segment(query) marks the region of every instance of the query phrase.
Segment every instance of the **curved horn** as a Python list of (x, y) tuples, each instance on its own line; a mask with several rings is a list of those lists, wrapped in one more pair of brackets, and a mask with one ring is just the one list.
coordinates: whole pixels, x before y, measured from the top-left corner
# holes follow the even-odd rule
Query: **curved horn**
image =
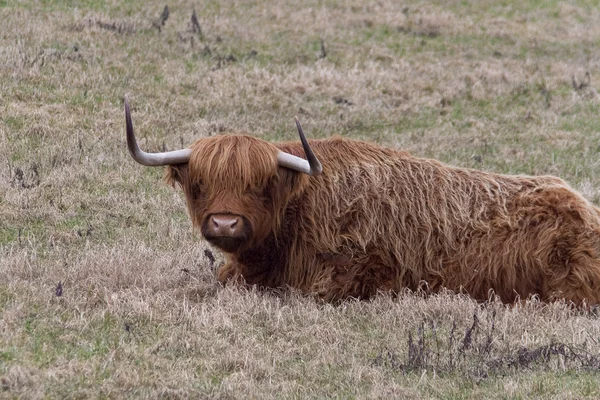
[(157, 153), (147, 153), (141, 150), (137, 144), (131, 119), (129, 102), (126, 96), (124, 98), (126, 124), (127, 140), (128, 149), (133, 159), (139, 163), (146, 166), (160, 166), (187, 163), (189, 160), (191, 153), (191, 149), (185, 149), (173, 151)]
[(278, 165), (313, 176), (316, 176), (322, 173), (322, 165), (312, 150), (305, 136), (300, 123), (297, 117), (295, 117), (295, 121), (302, 144), (307, 160), (284, 152), (279, 152), (278, 157)]

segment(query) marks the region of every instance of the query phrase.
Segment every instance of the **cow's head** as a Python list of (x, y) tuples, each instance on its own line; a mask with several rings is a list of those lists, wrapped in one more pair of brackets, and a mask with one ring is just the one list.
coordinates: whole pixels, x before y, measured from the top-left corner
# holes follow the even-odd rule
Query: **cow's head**
[(199, 139), (190, 148), (162, 153), (146, 153), (140, 150), (136, 142), (128, 102), (125, 97), (126, 128), (128, 148), (133, 158), (144, 166), (169, 166), (165, 177), (169, 183), (180, 186), (185, 194), (190, 215), (193, 223), (208, 241), (229, 253), (238, 253), (259, 244), (273, 231), (277, 231), (280, 225), (283, 211), (289, 200), (302, 191), (307, 182), (307, 175), (319, 175), (323, 168), (312, 151), (296, 118), (296, 123), (307, 160), (281, 151), (271, 143), (246, 135), (217, 136)]

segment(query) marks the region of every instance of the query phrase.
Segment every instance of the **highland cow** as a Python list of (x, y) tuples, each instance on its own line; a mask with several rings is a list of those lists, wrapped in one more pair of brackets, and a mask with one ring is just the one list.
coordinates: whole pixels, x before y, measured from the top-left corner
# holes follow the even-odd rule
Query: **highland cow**
[(128, 104), (125, 100), (128, 147), (134, 159), (144, 165), (168, 165), (167, 181), (183, 189), (192, 222), (207, 240), (226, 254), (226, 262), (217, 272), (220, 282), (242, 278), (246, 283), (266, 287), (294, 287), (328, 301), (334, 301), (350, 297), (365, 299), (380, 291), (397, 292), (422, 288), (432, 293), (444, 288), (468, 294), (478, 300), (487, 300), (492, 292), (508, 303), (534, 295), (545, 301), (565, 299), (576, 304), (598, 304), (600, 297), (600, 211), (559, 178), (550, 176), (511, 176), (448, 166), (434, 160), (416, 158), (405, 152), (341, 138), (307, 141), (296, 119), (301, 143), (271, 143), (246, 135), (230, 135), (201, 138), (187, 149), (155, 154), (143, 153), (136, 144)]

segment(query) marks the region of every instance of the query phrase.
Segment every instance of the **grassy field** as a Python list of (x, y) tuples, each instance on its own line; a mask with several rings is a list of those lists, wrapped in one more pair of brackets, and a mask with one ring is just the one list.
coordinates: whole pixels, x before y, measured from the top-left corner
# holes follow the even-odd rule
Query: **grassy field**
[(596, 204), (600, 202), (600, 2), (595, 1), (358, 1), (254, 1), (156, 2), (0, 0), (0, 379), (0, 398), (325, 398), (543, 398), (572, 399), (600, 398), (600, 321), (596, 315), (560, 303), (545, 305), (532, 301), (509, 307), (496, 303), (478, 304), (465, 297), (446, 293), (425, 298), (417, 294), (381, 295), (369, 302), (348, 301), (340, 305), (322, 304), (293, 291), (263, 292), (236, 286), (221, 287), (213, 275), (221, 257), (191, 229), (183, 197), (162, 182), (163, 168), (143, 168), (130, 158), (124, 142), (123, 94), (128, 94), (140, 143), (148, 151), (182, 148), (201, 136), (241, 131), (269, 140), (296, 140), (293, 116), (298, 114), (309, 137), (341, 136), (372, 141), (451, 164), (505, 173), (559, 175)]

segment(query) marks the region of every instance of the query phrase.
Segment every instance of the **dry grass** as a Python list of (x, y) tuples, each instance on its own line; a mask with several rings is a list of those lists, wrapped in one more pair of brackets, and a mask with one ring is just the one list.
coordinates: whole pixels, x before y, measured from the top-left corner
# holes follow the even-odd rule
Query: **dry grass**
[[(243, 130), (269, 140), (296, 139), (292, 116), (299, 115), (310, 137), (326, 137), (336, 134), (370, 140), (455, 164), (500, 172), (561, 175), (591, 200), (600, 203), (600, 131), (598, 83), (600, 78), (600, 8), (597, 2), (440, 2), (348, 1), (306, 2), (296, 7), (284, 2), (168, 2), (169, 18), (161, 17), (165, 4), (152, 1), (125, 4), (90, 0), (73, 7), (69, 2), (18, 2), (0, 0), (0, 292), (0, 397), (87, 397), (346, 398), (599, 398), (600, 323), (596, 316), (559, 304), (479, 305), (461, 296), (444, 294), (427, 298), (407, 293), (394, 298), (382, 295), (370, 302), (346, 302), (338, 306), (322, 304), (293, 292), (267, 293), (216, 284), (213, 273), (220, 260), (191, 229), (182, 197), (162, 183), (162, 170), (139, 167), (130, 158), (125, 148), (122, 95), (130, 94), (134, 121), (145, 149), (179, 148), (200, 136)], [(190, 21), (195, 8), (201, 32)]]

